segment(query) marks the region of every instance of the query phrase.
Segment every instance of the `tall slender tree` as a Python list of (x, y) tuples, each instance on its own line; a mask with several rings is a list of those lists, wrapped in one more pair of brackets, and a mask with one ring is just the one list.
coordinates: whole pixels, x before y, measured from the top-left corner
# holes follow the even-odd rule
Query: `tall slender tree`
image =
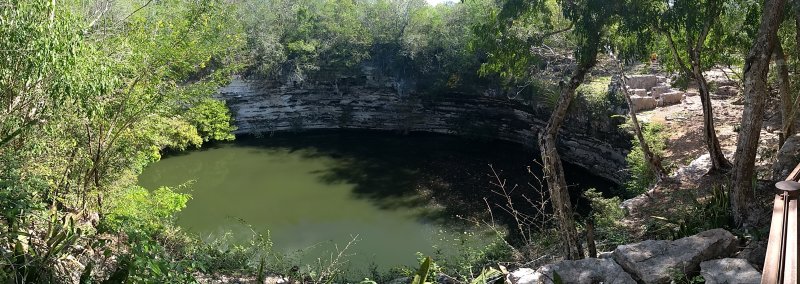
[[(559, 2), (563, 18), (566, 23), (559, 27), (546, 20), (539, 24), (530, 25), (541, 29), (530, 33), (538, 35), (528, 40), (514, 40), (504, 41), (496, 45), (496, 49), (490, 51), (489, 60), (502, 67), (493, 69), (505, 77), (518, 76), (528, 68), (527, 64), (536, 61), (530, 54), (531, 46), (539, 44), (548, 37), (567, 32), (573, 40), (573, 50), (575, 65), (563, 75), (569, 79), (559, 83), (558, 97), (546, 126), (538, 135), (538, 142), (541, 153), (544, 174), (558, 226), (564, 257), (568, 259), (579, 259), (584, 257), (575, 224), (574, 213), (570, 199), (563, 168), (557, 146), (558, 134), (565, 120), (570, 106), (576, 95), (576, 90), (583, 82), (586, 76), (595, 65), (608, 27), (613, 21), (616, 14), (625, 1), (581, 0), (567, 0)], [(501, 26), (514, 24), (518, 18), (531, 19), (530, 15), (520, 12), (527, 10), (539, 15), (554, 11), (547, 1), (531, 1), (511, 0), (506, 2), (498, 18), (498, 22)], [(498, 35), (504, 37), (508, 35), (508, 30), (501, 30), (488, 36)], [(484, 71), (492, 68), (483, 68)]]
[(662, 8), (661, 15), (656, 17), (656, 30), (663, 35), (666, 40), (675, 66), (685, 75), (697, 82), (701, 100), (703, 113), (703, 131), (706, 147), (710, 155), (712, 164), (710, 171), (723, 171), (731, 168), (731, 163), (724, 157), (715, 129), (712, 103), (710, 97), (710, 87), (703, 74), (712, 61), (708, 59), (717, 56), (719, 50), (714, 50), (716, 46), (709, 46), (719, 41), (710, 41), (709, 37), (716, 29), (720, 29), (718, 22), (724, 6), (724, 0), (683, 1), (679, 0), (670, 2)]
[(738, 136), (733, 173), (733, 185), (730, 196), (733, 213), (735, 221), (738, 225), (746, 225), (750, 205), (753, 200), (753, 184), (756, 152), (761, 130), (767, 94), (767, 78), (770, 60), (777, 38), (777, 33), (784, 11), (786, 0), (766, 0), (756, 38), (746, 58), (744, 69), (744, 109), (741, 120), (741, 129)]

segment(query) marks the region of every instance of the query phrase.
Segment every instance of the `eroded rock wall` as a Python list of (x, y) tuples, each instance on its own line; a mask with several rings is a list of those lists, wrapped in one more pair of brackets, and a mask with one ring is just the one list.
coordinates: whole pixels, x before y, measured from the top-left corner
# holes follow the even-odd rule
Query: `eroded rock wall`
[[(273, 132), (319, 129), (361, 129), (403, 131), (417, 131), (500, 139), (535, 147), (538, 134), (546, 125), (547, 113), (516, 100), (509, 99), (504, 96), (456, 94), (424, 95), (400, 92), (391, 84), (374, 84), (365, 79), (342, 80), (327, 83), (279, 84), (268, 82), (246, 81), (235, 77), (230, 85), (221, 89), (219, 93), (231, 109), (238, 128), (237, 133), (267, 134)], [(568, 127), (562, 130), (560, 141), (562, 158), (568, 162), (585, 168), (598, 175), (620, 184), (625, 178), (625, 157), (630, 139), (619, 133), (599, 133), (598, 127), (590, 127), (592, 120), (576, 114), (567, 121)]]

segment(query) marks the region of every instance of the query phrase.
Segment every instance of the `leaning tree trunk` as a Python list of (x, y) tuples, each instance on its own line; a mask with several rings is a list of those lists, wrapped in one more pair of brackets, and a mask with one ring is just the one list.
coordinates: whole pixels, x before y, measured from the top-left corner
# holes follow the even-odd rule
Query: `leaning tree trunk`
[(733, 213), (736, 224), (742, 226), (748, 226), (747, 221), (749, 207), (753, 202), (753, 194), (752, 181), (755, 177), (754, 173), (756, 152), (758, 145), (764, 112), (767, 89), (767, 78), (771, 54), (775, 44), (777, 36), (776, 32), (780, 24), (786, 0), (766, 0), (759, 28), (756, 39), (746, 59), (744, 69), (744, 109), (741, 120), (741, 129), (738, 137), (733, 174), (733, 185), (730, 196)]
[(613, 54), (611, 56), (616, 62), (620, 75), (621, 90), (629, 107), (629, 114), (634, 132), (638, 140), (643, 153), (648, 163), (650, 169), (656, 177), (658, 183), (659, 182), (667, 178), (667, 174), (661, 162), (660, 158), (654, 155), (643, 135), (642, 130), (637, 118), (635, 109), (631, 99), (630, 93), (627, 87), (627, 80), (622, 65)]
[(779, 138), (779, 147), (783, 145), (786, 139), (794, 134), (794, 124), (795, 102), (790, 92), (789, 72), (783, 49), (779, 40), (777, 40), (773, 51), (774, 60), (777, 71), (777, 77), (778, 89), (780, 97), (781, 107), (781, 132)]
[(558, 224), (564, 255), (568, 259), (580, 259), (584, 257), (576, 229), (571, 202), (566, 184), (564, 170), (557, 149), (557, 138), (558, 132), (566, 117), (568, 108), (576, 93), (576, 89), (580, 85), (591, 66), (586, 64), (579, 64), (571, 77), (569, 82), (562, 87), (559, 99), (550, 117), (544, 132), (540, 134), (539, 139), (544, 174), (549, 190), (553, 208)]

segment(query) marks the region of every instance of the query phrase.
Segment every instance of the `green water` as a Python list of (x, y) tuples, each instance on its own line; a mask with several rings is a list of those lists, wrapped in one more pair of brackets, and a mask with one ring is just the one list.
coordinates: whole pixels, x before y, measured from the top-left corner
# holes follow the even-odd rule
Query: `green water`
[[(499, 142), (483, 142), (436, 135), (399, 135), (365, 132), (318, 132), (276, 137), (240, 139), (236, 142), (168, 157), (146, 169), (139, 179), (140, 184), (148, 188), (177, 185), (192, 181), (187, 190), (192, 196), (185, 209), (179, 213), (177, 222), (182, 228), (208, 239), (230, 232), (237, 239), (247, 238), (255, 231), (262, 232), (269, 230), (275, 249), (288, 253), (303, 251), (296, 262), (309, 263), (320, 257), (327, 259), (354, 237), (358, 239), (346, 252), (349, 265), (364, 270), (374, 266), (380, 271), (403, 265), (416, 265), (416, 251), (432, 255), (437, 247), (448, 253), (457, 253), (462, 249), (448, 244), (463, 237), (464, 231), (482, 231), (464, 222), (462, 218), (482, 218), (486, 207), (482, 197), (491, 195), (489, 164), (493, 164), (496, 170), (509, 177), (527, 177), (525, 167), (532, 157), (531, 153), (514, 144)], [(474, 238), (478, 244), (492, 238), (479, 233)], [(523, 178), (514, 182), (531, 182)]]

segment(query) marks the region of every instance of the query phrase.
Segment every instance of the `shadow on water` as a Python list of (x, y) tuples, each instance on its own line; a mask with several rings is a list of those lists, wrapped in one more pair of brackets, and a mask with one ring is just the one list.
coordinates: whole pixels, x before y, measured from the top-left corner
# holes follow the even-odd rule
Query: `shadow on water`
[[(246, 136), (237, 138), (237, 145), (270, 149), (282, 148), (301, 153), (306, 158), (332, 157), (334, 161), (332, 165), (324, 169), (313, 172), (325, 184), (350, 184), (354, 186), (352, 193), (356, 198), (369, 200), (381, 209), (414, 211), (417, 220), (458, 229), (468, 225), (465, 219), (485, 219), (487, 204), (500, 204), (504, 202), (503, 198), (491, 192), (495, 187), (490, 183), (496, 179), (491, 173), (490, 164), (502, 179), (506, 179), (509, 191), (514, 184), (520, 186), (511, 194), (518, 197), (524, 196), (535, 198), (536, 192), (529, 185), (539, 186), (539, 180), (528, 172), (528, 165), (536, 176), (541, 176), (541, 168), (534, 162), (538, 157), (538, 152), (510, 142), (472, 140), (459, 137), (426, 133), (415, 133), (400, 135), (389, 132), (361, 131), (344, 131), (339, 130), (298, 133), (285, 133), (269, 137), (259, 138)], [(592, 187), (606, 192), (613, 184), (578, 167), (565, 165), (565, 169), (576, 208), (585, 208), (585, 203), (577, 198), (579, 192)], [(499, 221), (505, 225), (511, 224), (500, 216)]]

